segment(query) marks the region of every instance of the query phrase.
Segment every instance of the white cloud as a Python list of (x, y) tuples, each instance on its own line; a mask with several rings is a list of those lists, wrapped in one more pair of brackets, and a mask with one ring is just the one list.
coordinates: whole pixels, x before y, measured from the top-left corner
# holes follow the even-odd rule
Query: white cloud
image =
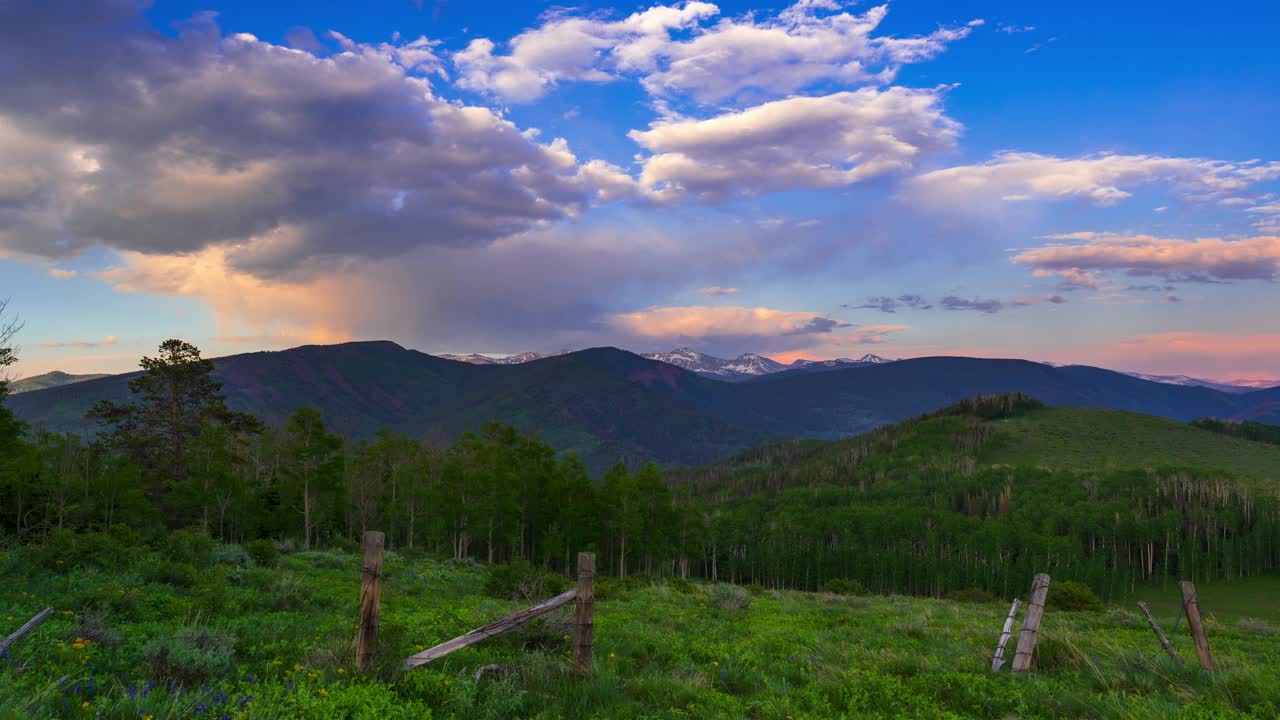
[(1263, 236), (1234, 240), (1211, 238), (1188, 240), (1161, 238), (1144, 235), (1122, 236), (1100, 235), (1077, 244), (1057, 244), (1022, 251), (1013, 257), (1014, 262), (1034, 269), (1037, 276), (1056, 275), (1066, 278), (1085, 277), (1096, 282), (1096, 272), (1122, 271), (1131, 276), (1160, 276), (1183, 281), (1273, 280), (1280, 278), (1280, 237)]
[(655, 197), (666, 201), (690, 195), (712, 200), (791, 189), (839, 187), (912, 167), (922, 155), (952, 147), (960, 126), (945, 116), (940, 108), (942, 91), (893, 87), (884, 90), (869, 88), (817, 97), (793, 97), (704, 120), (665, 120), (654, 123), (648, 130), (629, 132), (630, 137), (653, 154), (645, 159), (639, 183)]
[(802, 0), (769, 17), (754, 13), (703, 25), (719, 14), (718, 6), (703, 2), (657, 5), (617, 22), (595, 16), (553, 12), (542, 25), (515, 36), (504, 55), (493, 40), (481, 37), (453, 56), (461, 85), (515, 102), (531, 102), (563, 82), (609, 82), (621, 77), (637, 77), (651, 95), (689, 97), (700, 103), (713, 105), (749, 92), (766, 97), (784, 96), (827, 80), (845, 85), (890, 82), (901, 66), (930, 59), (983, 23), (979, 20), (916, 37), (873, 36), (887, 13), (887, 5), (875, 6), (860, 14), (844, 12), (835, 0)]
[(1280, 162), (1261, 163), (1256, 161), (1234, 162), (1207, 159), (1140, 155), (1097, 154), (1076, 158), (1065, 158), (1026, 152), (1002, 152), (986, 163), (953, 167), (926, 173), (912, 179), (908, 188), (912, 196), (926, 202), (941, 204), (963, 204), (982, 199), (1001, 198), (1007, 200), (1047, 199), (1052, 200), (1078, 199), (1101, 205), (1113, 205), (1131, 196), (1134, 188), (1153, 184), (1166, 184), (1175, 195), (1188, 200), (1209, 200), (1245, 191), (1254, 184), (1280, 178)]
[(702, 294), (710, 296), (724, 296), (737, 294), (741, 292), (740, 288), (730, 287), (711, 286), (702, 288), (698, 291)]

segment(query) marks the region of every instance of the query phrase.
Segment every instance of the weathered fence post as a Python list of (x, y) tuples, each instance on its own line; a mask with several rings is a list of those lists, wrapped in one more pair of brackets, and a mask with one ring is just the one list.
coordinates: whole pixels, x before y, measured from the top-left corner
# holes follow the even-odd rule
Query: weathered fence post
[(1194, 641), (1199, 662), (1204, 670), (1215, 671), (1216, 667), (1202, 621), (1195, 586), (1191, 581), (1180, 581), (1180, 587), (1184, 612), (1187, 618)]
[(364, 558), (363, 557), (359, 618), (359, 625), (356, 648), (356, 664), (359, 671), (367, 670), (377, 647), (384, 540), (384, 533), (376, 531), (366, 531), (363, 538)]
[(994, 656), (991, 669), (994, 673), (1000, 670), (1004, 663), (1004, 654), (1006, 645), (1011, 635), (1013, 624), (1015, 620), (1016, 614), (1021, 604), (1020, 599), (1015, 599), (1013, 603), (1003, 627)]
[(1136, 604), (1142, 609), (1151, 628), (1157, 637), (1163, 648), (1176, 665), (1181, 665), (1180, 660), (1164, 634), (1149, 610), (1147, 603), (1144, 601), (1140, 601)]
[(1030, 669), (1033, 656), (1038, 637), (1039, 626), (1043, 615), (1045, 601), (1051, 580), (1049, 575), (1041, 573), (1035, 576), (1025, 614), (1023, 626), (1020, 633), (1011, 669), (1015, 672), (1026, 671)]
[(577, 568), (578, 580), (574, 620), (575, 632), (573, 654), (574, 665), (579, 673), (590, 674), (592, 665), (593, 626), (594, 622), (594, 596), (595, 554), (588, 552), (579, 552), (577, 560)]
[(53, 608), (49, 607), (34, 616), (0, 644), (0, 654), (6, 651), (11, 645), (30, 631), (42, 622), (53, 612)]

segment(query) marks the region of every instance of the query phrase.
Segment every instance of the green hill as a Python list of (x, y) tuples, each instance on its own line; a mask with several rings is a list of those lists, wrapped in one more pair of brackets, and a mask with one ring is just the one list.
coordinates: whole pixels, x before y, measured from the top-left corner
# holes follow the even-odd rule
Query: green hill
[(1241, 478), (1280, 480), (1280, 447), (1217, 433), (1168, 419), (1124, 411), (1075, 408), (1042, 408), (1017, 417), (996, 421), (996, 436), (977, 456), (981, 464), (1023, 465), (1074, 471), (1099, 471), (1136, 468), (1187, 467), (1224, 471)]

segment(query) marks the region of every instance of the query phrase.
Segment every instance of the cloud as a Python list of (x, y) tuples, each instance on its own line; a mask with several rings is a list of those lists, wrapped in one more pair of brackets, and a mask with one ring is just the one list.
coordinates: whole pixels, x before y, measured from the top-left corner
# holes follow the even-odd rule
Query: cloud
[(704, 120), (659, 120), (647, 130), (632, 130), (628, 136), (654, 155), (644, 158), (640, 184), (656, 199), (668, 200), (691, 196), (713, 201), (791, 189), (840, 187), (911, 168), (922, 156), (952, 147), (960, 126), (941, 112), (942, 90), (893, 87), (883, 90), (870, 88), (815, 97), (792, 97)]
[(710, 296), (724, 296), (737, 294), (741, 292), (740, 288), (728, 287), (711, 286), (702, 288), (698, 291), (702, 294)]
[[(932, 309), (933, 305), (929, 304), (922, 296), (911, 294), (905, 294), (897, 297), (880, 296), (868, 298), (866, 303), (852, 307), (856, 309), (871, 309), (890, 314), (896, 313), (899, 309), (920, 310), (927, 310)], [(841, 307), (849, 307), (847, 304)]]
[(1002, 301), (993, 299), (968, 299), (955, 296), (946, 296), (940, 302), (940, 306), (947, 310), (956, 311), (974, 311), (989, 314), (994, 314), (1003, 310), (1005, 305)]
[(478, 246), (575, 216), (590, 205), (627, 194), (632, 180), (619, 170), (601, 161), (580, 162), (560, 138), (545, 144), (488, 109), (446, 101), (433, 94), (432, 81), (444, 72), (429, 40), (367, 46), (331, 32), (340, 49), (327, 57), (268, 43), (246, 34), (223, 36), (208, 15), (195, 17), (174, 37), (149, 31), (133, 0), (109, 0), (82, 14), (58, 12), (56, 3), (7, 2), (0, 11), (0, 66), (8, 69), (0, 91), (0, 208), (0, 250), (59, 259), (93, 245), (149, 254), (193, 253), (224, 246), (229, 267), (263, 276), (303, 274), (356, 259), (394, 257), (421, 245)]
[(83, 349), (114, 345), (118, 344), (116, 336), (108, 336), (100, 340), (54, 341), (48, 341), (41, 343), (41, 347), (50, 349), (73, 348)]
[(76, 277), (79, 275), (78, 271), (54, 267), (47, 270), (47, 275), (56, 279), (71, 279)]
[(1213, 379), (1249, 378), (1254, 379), (1280, 379), (1280, 366), (1276, 360), (1280, 355), (1280, 333), (1247, 333), (1243, 334), (1189, 331), (1177, 331), (1137, 335), (1118, 342), (1092, 346), (1080, 346), (1062, 356), (1064, 360), (1159, 374), (1183, 374)]
[(752, 93), (757, 99), (784, 96), (824, 82), (845, 86), (890, 83), (902, 66), (929, 60), (982, 24), (980, 20), (918, 36), (901, 38), (874, 34), (888, 12), (887, 5), (876, 6), (859, 15), (843, 12), (835, 0), (802, 0), (771, 16), (755, 13), (707, 24), (720, 13), (718, 6), (702, 1), (656, 6), (617, 21), (559, 10), (548, 14), (542, 24), (511, 39), (504, 54), (493, 40), (480, 37), (452, 56), (461, 86), (514, 102), (533, 101), (565, 82), (611, 82), (623, 77), (636, 78), (653, 97), (687, 97), (700, 104), (714, 105)]
[(979, 199), (1002, 199), (1007, 202), (1031, 200), (1081, 200), (1103, 206), (1113, 205), (1131, 196), (1134, 188), (1155, 184), (1167, 185), (1176, 196), (1188, 200), (1209, 200), (1244, 191), (1255, 184), (1280, 178), (1280, 162), (1233, 162), (1205, 159), (1103, 153), (1075, 158), (1065, 158), (1026, 152), (1002, 152), (986, 163), (953, 167), (925, 173), (912, 179), (908, 188), (910, 196), (926, 202), (946, 205), (967, 203)]
[(1173, 281), (1195, 281), (1274, 280), (1280, 277), (1280, 236), (1263, 236), (1234, 240), (1207, 238), (1192, 240), (1168, 239), (1144, 235), (1124, 236), (1103, 235), (1077, 244), (1053, 244), (1020, 252), (1012, 258), (1014, 262), (1033, 269), (1037, 275), (1086, 276), (1096, 282), (1095, 272), (1120, 271), (1130, 276), (1157, 276)]
[(910, 330), (911, 326), (901, 325), (881, 325), (860, 327), (844, 335), (843, 340), (852, 345), (876, 345), (885, 344), (890, 341), (890, 335)]
[(667, 307), (653, 307), (633, 312), (616, 314), (608, 319), (608, 324), (636, 337), (673, 340), (721, 337), (769, 337), (829, 333), (834, 329), (849, 326), (814, 313), (785, 311), (761, 307), (748, 307), (671, 306)]

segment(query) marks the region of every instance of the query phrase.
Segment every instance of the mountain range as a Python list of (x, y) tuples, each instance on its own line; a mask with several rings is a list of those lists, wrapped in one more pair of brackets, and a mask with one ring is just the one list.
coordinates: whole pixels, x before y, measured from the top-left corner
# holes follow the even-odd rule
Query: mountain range
[(10, 383), (10, 393), (15, 394), (65, 385), (110, 376), (106, 374), (86, 374), (76, 375), (58, 371), (52, 371), (40, 375), (19, 379)]
[[(433, 428), (454, 435), (495, 419), (537, 433), (558, 449), (576, 451), (594, 472), (620, 459), (632, 465), (651, 460), (670, 466), (707, 463), (760, 443), (789, 438), (838, 439), (912, 417), (974, 395), (1022, 391), (1052, 405), (1130, 410), (1184, 421), (1206, 416), (1280, 423), (1280, 389), (1238, 393), (1153, 382), (1088, 366), (1055, 367), (1031, 361), (946, 357), (916, 358), (889, 362), (855, 361), (852, 366), (805, 373), (805, 365), (760, 376), (748, 382), (727, 382), (615, 348), (594, 348), (513, 364), (477, 364), (431, 356), (383, 340), (234, 355), (213, 360), (231, 408), (254, 413), (270, 424), (280, 424), (299, 406), (319, 407), (331, 428), (348, 437), (368, 436), (383, 426), (418, 436)], [(88, 433), (95, 429), (83, 416), (98, 399), (128, 400), (132, 372), (12, 395), (7, 405), (34, 427)]]

